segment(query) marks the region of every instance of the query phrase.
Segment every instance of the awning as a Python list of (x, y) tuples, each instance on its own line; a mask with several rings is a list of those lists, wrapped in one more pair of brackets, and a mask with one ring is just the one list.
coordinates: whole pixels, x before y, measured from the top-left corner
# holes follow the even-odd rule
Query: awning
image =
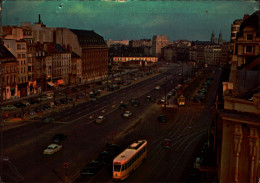
[(55, 84), (51, 82), (48, 82), (48, 85), (53, 87), (54, 85), (55, 87)]
[(57, 85), (61, 85), (65, 83), (64, 82), (62, 79), (58, 79), (60, 80), (57, 80)]

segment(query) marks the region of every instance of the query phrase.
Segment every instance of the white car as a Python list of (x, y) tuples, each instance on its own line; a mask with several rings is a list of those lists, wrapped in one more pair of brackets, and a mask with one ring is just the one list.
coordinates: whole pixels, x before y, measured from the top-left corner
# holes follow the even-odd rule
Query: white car
[(50, 144), (43, 152), (44, 155), (52, 155), (60, 150), (61, 150), (62, 146), (63, 145), (54, 144)]
[(129, 117), (133, 114), (129, 111), (126, 111), (123, 113), (123, 117)]
[(160, 86), (156, 86), (155, 89), (158, 90), (160, 89)]
[(105, 121), (105, 117), (103, 116), (98, 116), (97, 120), (96, 118), (96, 123), (101, 123)]

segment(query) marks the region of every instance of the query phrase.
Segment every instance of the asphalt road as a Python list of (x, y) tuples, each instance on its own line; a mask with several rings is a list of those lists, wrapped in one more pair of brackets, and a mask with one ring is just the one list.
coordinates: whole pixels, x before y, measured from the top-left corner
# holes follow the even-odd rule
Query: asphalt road
[[(203, 112), (203, 107), (193, 106), (190, 102), (184, 108), (171, 108), (163, 109), (160, 104), (151, 102), (146, 102), (144, 98), (148, 95), (158, 100), (178, 84), (181, 77), (176, 74), (180, 72), (180, 66), (157, 76), (99, 98), (94, 102), (83, 103), (60, 112), (50, 113), (49, 116), (54, 117), (54, 122), (48, 123), (38, 120), (27, 125), (8, 130), (4, 132), (4, 155), (9, 158), (3, 162), (4, 170), (4, 177), (10, 182), (59, 182), (64, 181), (66, 176), (71, 180), (77, 180), (85, 182), (111, 181), (111, 172), (106, 168), (102, 169), (96, 176), (90, 177), (80, 177), (79, 172), (89, 160), (95, 159), (100, 152), (104, 149), (106, 143), (113, 141), (124, 148), (137, 139), (148, 139), (148, 157), (142, 165), (134, 172), (134, 176), (130, 176), (127, 181), (133, 182), (140, 181), (178, 181), (182, 179), (183, 172), (187, 165), (191, 160), (190, 158), (200, 141), (202, 136), (206, 134), (208, 130), (210, 122), (207, 120), (199, 120)], [(53, 156), (46, 156), (42, 155), (43, 150), (51, 143), (51, 139), (55, 133), (65, 133), (68, 137), (65, 141), (61, 143), (63, 146), (62, 150)], [(132, 116), (126, 119), (121, 116), (123, 110), (117, 108), (122, 101), (127, 104), (127, 109), (133, 112)], [(164, 138), (171, 138), (174, 142), (173, 148), (167, 150), (162, 148), (161, 143)], [(133, 96), (138, 98), (141, 106), (135, 107), (127, 102)], [(165, 114), (168, 119), (166, 124), (159, 123), (156, 117), (160, 114)], [(107, 120), (102, 124), (96, 124), (94, 121), (98, 115), (104, 115)], [(63, 162), (69, 162), (69, 167), (66, 172), (63, 166)], [(156, 90), (153, 88), (158, 85), (161, 85), (161, 90)]]

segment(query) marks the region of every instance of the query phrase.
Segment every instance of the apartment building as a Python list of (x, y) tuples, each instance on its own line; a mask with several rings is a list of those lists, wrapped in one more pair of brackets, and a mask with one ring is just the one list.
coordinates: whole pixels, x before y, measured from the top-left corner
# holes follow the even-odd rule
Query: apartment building
[(11, 99), (16, 98), (18, 95), (18, 91), (17, 78), (18, 74), (17, 73), (17, 69), (18, 61), (17, 61), (15, 56), (5, 47), (3, 43), (1, 43), (0, 46), (0, 77), (1, 81), (0, 84), (0, 101), (8, 100)]
[(153, 35), (152, 42), (152, 55), (157, 57), (160, 58), (161, 58), (161, 49), (169, 44), (169, 40), (167, 36), (165, 35), (155, 35), (154, 37)]

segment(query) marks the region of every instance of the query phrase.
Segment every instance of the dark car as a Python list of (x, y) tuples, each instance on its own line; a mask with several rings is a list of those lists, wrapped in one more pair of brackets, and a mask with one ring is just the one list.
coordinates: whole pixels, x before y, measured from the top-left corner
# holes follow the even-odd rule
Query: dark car
[(84, 175), (93, 175), (97, 173), (101, 168), (102, 167), (102, 163), (96, 160), (91, 160), (93, 161), (88, 162), (85, 167), (81, 170), (81, 174)]
[(49, 110), (50, 109), (50, 105), (49, 104), (45, 104), (43, 107), (43, 110)]
[(147, 102), (151, 101), (151, 96), (147, 96), (146, 99)]
[(138, 107), (140, 104), (140, 102), (136, 100), (136, 102), (135, 100), (132, 104), (134, 107)]
[(106, 151), (110, 152), (110, 153), (114, 159), (120, 152), (120, 147), (118, 145), (114, 144), (112, 144), (108, 143), (107, 145), (106, 143)]
[(120, 104), (119, 109), (125, 109), (126, 107), (126, 105), (124, 104)]
[(39, 103), (39, 100), (35, 99), (30, 99), (29, 102), (30, 104), (34, 104)]
[(102, 163), (102, 164), (106, 164), (111, 162), (111, 164), (113, 159), (112, 152), (106, 151), (102, 151), (104, 152), (101, 152), (96, 160)]
[(46, 117), (44, 120), (44, 122), (48, 123), (54, 121), (54, 118), (50, 117)]
[(62, 104), (61, 103), (60, 100), (56, 100), (55, 102), (54, 100), (54, 105), (58, 106)]
[(65, 98), (61, 98), (63, 99), (60, 99), (60, 103), (63, 104), (67, 104), (68, 102), (69, 101)]
[(58, 143), (66, 139), (67, 137), (67, 136), (61, 133), (57, 134), (55, 134), (53, 138), (53, 141), (56, 143)]
[(17, 103), (13, 105), (16, 106), (14, 107), (21, 108), (26, 106), (26, 105), (20, 102)]
[(162, 115), (158, 116), (158, 121), (162, 122), (166, 122), (167, 120), (167, 119), (165, 115)]

